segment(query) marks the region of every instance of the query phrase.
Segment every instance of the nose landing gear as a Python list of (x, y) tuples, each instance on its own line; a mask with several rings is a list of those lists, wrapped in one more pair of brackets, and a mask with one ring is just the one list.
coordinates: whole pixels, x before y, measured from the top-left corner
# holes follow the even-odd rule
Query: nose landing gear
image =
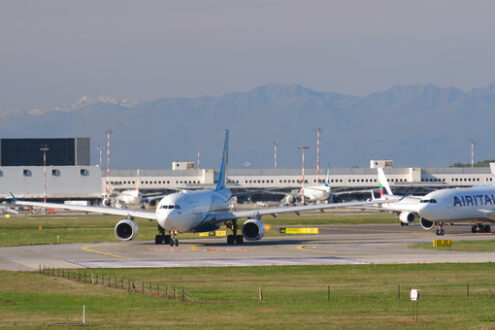
[(179, 241), (176, 236), (177, 236), (177, 231), (173, 230), (172, 232), (171, 230), (171, 234), (172, 236), (170, 240), (170, 246), (179, 246)]
[(443, 228), (444, 223), (441, 221), (436, 223), (436, 234), (437, 236), (441, 236), (445, 235), (445, 230)]

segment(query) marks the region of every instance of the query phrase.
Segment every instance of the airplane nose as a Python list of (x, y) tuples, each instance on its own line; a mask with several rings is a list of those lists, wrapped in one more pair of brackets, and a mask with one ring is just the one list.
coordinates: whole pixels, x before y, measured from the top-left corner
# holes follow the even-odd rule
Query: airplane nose
[(179, 222), (178, 215), (176, 210), (168, 210), (164, 212), (163, 212), (160, 217), (158, 221), (161, 227), (165, 229), (166, 230), (176, 230)]
[(171, 210), (165, 210), (161, 211), (157, 220), (158, 223), (162, 228), (167, 229), (168, 219), (171, 212), (169, 211)]
[(433, 212), (433, 208), (427, 202), (420, 207), (418, 212), (421, 217), (429, 219), (432, 219), (434, 215)]

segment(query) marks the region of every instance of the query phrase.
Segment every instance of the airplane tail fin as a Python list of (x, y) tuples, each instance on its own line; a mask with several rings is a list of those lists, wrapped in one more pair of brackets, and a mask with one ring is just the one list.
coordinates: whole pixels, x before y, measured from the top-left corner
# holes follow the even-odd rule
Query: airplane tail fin
[(329, 176), (330, 168), (330, 164), (328, 163), (326, 176), (325, 185), (325, 186), (329, 187), (330, 186), (329, 183), (330, 183)]
[(379, 183), (380, 191), (380, 196), (383, 197), (383, 195), (387, 194), (389, 195), (393, 195), (386, 177), (382, 168), (377, 168), (378, 174)]
[(226, 178), (226, 174), (228, 166), (228, 160), (229, 138), (229, 130), (225, 130), (225, 138), (221, 164), (220, 169), (217, 180), (216, 190), (219, 190), (225, 186)]
[(495, 163), (489, 163), (490, 169), (492, 175), (495, 176)]
[(140, 177), (140, 171), (141, 170), (137, 169), (136, 187), (136, 191), (139, 193)]

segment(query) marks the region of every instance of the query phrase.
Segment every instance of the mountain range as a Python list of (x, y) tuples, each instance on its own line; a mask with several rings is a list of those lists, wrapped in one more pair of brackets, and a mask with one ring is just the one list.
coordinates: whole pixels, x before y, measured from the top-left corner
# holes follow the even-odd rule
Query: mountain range
[(495, 149), (491, 145), (491, 131), (495, 116), (495, 84), (465, 92), (454, 87), (444, 88), (431, 85), (399, 85), (364, 97), (317, 91), (298, 85), (267, 84), (246, 92), (233, 92), (217, 97), (209, 96), (194, 98), (163, 98), (148, 102), (135, 102), (107, 97), (83, 97), (72, 105), (50, 109), (12, 110), (0, 108), (0, 138), (43, 137), (91, 137), (92, 164), (98, 161), (97, 145), (106, 145), (105, 129), (112, 128), (111, 147), (111, 167), (123, 169), (144, 168), (170, 168), (173, 160), (196, 160), (197, 150), (201, 149), (201, 167), (218, 168), (224, 129), (231, 129), (230, 167), (240, 168), (248, 165), (253, 168), (273, 168), (273, 142), (278, 141), (278, 168), (296, 168), (301, 166), (301, 152), (296, 148), (302, 144), (310, 147), (306, 154), (306, 166), (316, 167), (316, 126), (321, 128), (320, 149), (322, 168), (328, 162), (334, 167), (368, 167), (370, 159), (393, 159), (396, 167), (446, 167), (454, 162), (470, 162), (470, 140), (475, 139), (475, 160), (495, 157)]

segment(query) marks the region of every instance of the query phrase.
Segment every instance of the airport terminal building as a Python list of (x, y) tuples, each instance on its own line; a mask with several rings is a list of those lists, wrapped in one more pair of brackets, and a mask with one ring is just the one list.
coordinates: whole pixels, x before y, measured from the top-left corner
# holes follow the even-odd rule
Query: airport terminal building
[[(0, 199), (9, 199), (11, 192), (20, 198), (41, 199), (46, 194), (47, 199), (82, 199), (95, 201), (103, 196), (107, 179), (106, 170), (94, 165), (90, 165), (90, 138), (61, 138), (59, 139), (0, 139)], [(329, 184), (335, 190), (352, 188), (365, 189), (378, 188), (377, 167), (383, 167), (391, 186), (399, 193), (412, 188), (418, 190), (429, 188), (435, 189), (451, 187), (494, 184), (494, 179), (488, 168), (393, 168), (393, 160), (370, 160), (370, 168), (352, 168), (330, 169)], [(192, 189), (213, 188), (216, 184), (218, 171), (210, 169), (196, 169), (194, 162), (173, 162), (171, 170), (134, 170), (111, 170), (110, 180), (111, 190), (115, 192), (136, 188), (137, 183), (143, 192), (154, 192), (158, 191), (166, 193), (180, 189)], [(247, 190), (265, 188), (274, 188), (285, 191), (300, 188), (302, 184), (301, 169), (228, 169), (227, 178), (229, 186), (234, 190)], [(315, 169), (305, 169), (305, 185), (312, 185), (325, 181), (326, 172), (323, 168), (318, 176)], [(46, 169), (43, 163), (43, 155), (42, 148), (47, 148)]]
[[(112, 192), (135, 188), (138, 181), (141, 191), (146, 192), (158, 191), (167, 192), (183, 189), (192, 189), (211, 188), (215, 186), (218, 172), (210, 169), (190, 170), (139, 170), (139, 180), (137, 170), (112, 170), (110, 178)], [(494, 180), (488, 168), (386, 168), (385, 172), (392, 188), (399, 193), (413, 188), (419, 191), (429, 188), (435, 189), (451, 187), (493, 184)], [(95, 200), (101, 198), (105, 190), (106, 171), (96, 166), (47, 166), (46, 193), (48, 199), (84, 199)], [(229, 186), (234, 190), (241, 190), (265, 188), (277, 188), (289, 190), (301, 187), (301, 169), (230, 169), (227, 176)], [(44, 192), (44, 179), (43, 166), (1, 166), (0, 171), (0, 199), (10, 198), (10, 192), (21, 198), (42, 199)], [(376, 168), (341, 168), (343, 169), (331, 169), (329, 178), (331, 187), (335, 190), (350, 188), (370, 189), (378, 187)], [(325, 174), (316, 175), (316, 170), (305, 170), (305, 184), (310, 185), (325, 181)]]

